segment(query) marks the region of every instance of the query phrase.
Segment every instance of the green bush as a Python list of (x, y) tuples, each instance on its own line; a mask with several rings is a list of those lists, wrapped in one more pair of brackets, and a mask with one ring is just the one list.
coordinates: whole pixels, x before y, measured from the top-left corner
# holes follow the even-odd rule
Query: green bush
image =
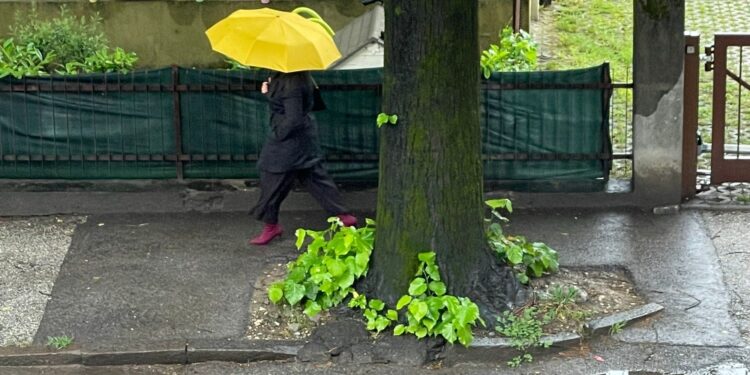
[(63, 70), (57, 69), (56, 72), (62, 74), (75, 74), (80, 72), (87, 73), (101, 72), (110, 73), (114, 72), (121, 73), (126, 73), (132, 69), (138, 59), (135, 53), (125, 51), (118, 47), (111, 53), (106, 49), (102, 49), (98, 51), (93, 55), (86, 58), (83, 63), (76, 61), (66, 63)]
[(55, 58), (51, 61), (52, 69), (62, 66), (70, 62), (83, 62), (88, 57), (94, 55), (100, 50), (109, 48), (109, 42), (103, 32), (101, 24), (102, 20), (97, 14), (89, 18), (73, 16), (65, 6), (61, 6), (59, 16), (48, 20), (41, 19), (35, 8), (25, 13), (17, 12), (15, 16), (15, 25), (11, 27), (11, 36), (20, 44), (27, 44), (32, 43), (45, 55), (54, 53)]
[(73, 16), (63, 4), (58, 16), (51, 19), (41, 19), (35, 8), (25, 13), (17, 12), (15, 16), (15, 25), (11, 26), (11, 35), (18, 45), (33, 45), (44, 58), (44, 70), (48, 73), (69, 74), (103, 72), (115, 72), (124, 73), (132, 70), (137, 60), (135, 53), (125, 51), (120, 48), (110, 49), (109, 42), (102, 29), (102, 20), (97, 14), (88, 18)]
[(55, 55), (53, 54), (47, 54), (46, 56), (32, 43), (25, 45), (16, 44), (13, 39), (7, 39), (2, 44), (0, 50), (0, 78), (8, 76), (12, 76), (19, 79), (25, 76), (41, 76), (46, 75), (45, 67)]
[(529, 34), (522, 30), (518, 33), (514, 33), (510, 27), (506, 27), (499, 33), (499, 45), (493, 44), (486, 50), (482, 52), (480, 62), (483, 74), (485, 78), (489, 78), (493, 72), (510, 71), (524, 71), (535, 70), (537, 63), (537, 45)]

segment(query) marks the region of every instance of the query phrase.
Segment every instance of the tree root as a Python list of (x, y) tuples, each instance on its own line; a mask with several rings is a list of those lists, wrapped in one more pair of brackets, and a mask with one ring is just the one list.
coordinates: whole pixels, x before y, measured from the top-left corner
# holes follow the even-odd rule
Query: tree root
[(512, 269), (506, 265), (500, 265), (493, 254), (492, 261), (486, 263), (488, 266), (478, 272), (471, 289), (466, 295), (479, 306), (481, 316), (487, 324), (488, 328), (494, 328), (496, 321), (496, 317), (505, 311), (514, 309), (525, 304), (530, 296), (530, 289), (519, 283)]

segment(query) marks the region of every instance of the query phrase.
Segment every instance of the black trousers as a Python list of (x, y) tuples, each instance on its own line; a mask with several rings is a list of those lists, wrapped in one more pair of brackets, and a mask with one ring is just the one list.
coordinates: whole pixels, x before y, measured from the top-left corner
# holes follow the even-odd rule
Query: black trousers
[(273, 173), (261, 170), (260, 179), (261, 195), (257, 204), (250, 211), (255, 218), (267, 224), (277, 224), (281, 204), (293, 187), (295, 179), (299, 181), (306, 186), (309, 192), (329, 215), (337, 215), (350, 212), (344, 205), (337, 187), (320, 163), (308, 169), (291, 170), (283, 173)]

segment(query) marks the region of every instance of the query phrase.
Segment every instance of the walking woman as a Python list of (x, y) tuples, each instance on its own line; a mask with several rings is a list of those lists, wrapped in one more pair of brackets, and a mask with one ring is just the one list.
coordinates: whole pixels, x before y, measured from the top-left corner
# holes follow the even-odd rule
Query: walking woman
[(260, 178), (261, 195), (257, 204), (250, 212), (255, 218), (265, 223), (262, 233), (248, 241), (254, 245), (265, 245), (284, 232), (278, 220), (280, 206), (297, 180), (306, 185), (309, 192), (330, 215), (339, 217), (345, 226), (354, 226), (358, 221), (343, 204), (340, 193), (322, 165), (320, 148), (318, 142), (317, 125), (310, 113), (313, 107), (313, 92), (314, 86), (310, 73), (305, 71), (288, 73), (275, 72), (262, 86), (262, 93), (266, 95), (269, 101), (271, 115), (270, 132), (262, 149), (258, 163)]

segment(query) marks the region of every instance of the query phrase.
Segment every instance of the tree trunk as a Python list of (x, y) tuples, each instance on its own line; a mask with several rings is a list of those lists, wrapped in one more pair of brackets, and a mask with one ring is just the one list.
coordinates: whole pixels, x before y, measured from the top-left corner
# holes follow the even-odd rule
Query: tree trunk
[(516, 297), (518, 285), (511, 271), (498, 265), (494, 255), (489, 252), (483, 230), (483, 182), (481, 152), (479, 86), (478, 1), (458, 0), (386, 0), (384, 113), (398, 115), (397, 125), (384, 124), (380, 131), (380, 155), (376, 241), (366, 285), (369, 293), (392, 304), (406, 292), (418, 265), (417, 253), (435, 250), (442, 276), (451, 294), (470, 297), (479, 303), (486, 317), (488, 312), (507, 309)]

